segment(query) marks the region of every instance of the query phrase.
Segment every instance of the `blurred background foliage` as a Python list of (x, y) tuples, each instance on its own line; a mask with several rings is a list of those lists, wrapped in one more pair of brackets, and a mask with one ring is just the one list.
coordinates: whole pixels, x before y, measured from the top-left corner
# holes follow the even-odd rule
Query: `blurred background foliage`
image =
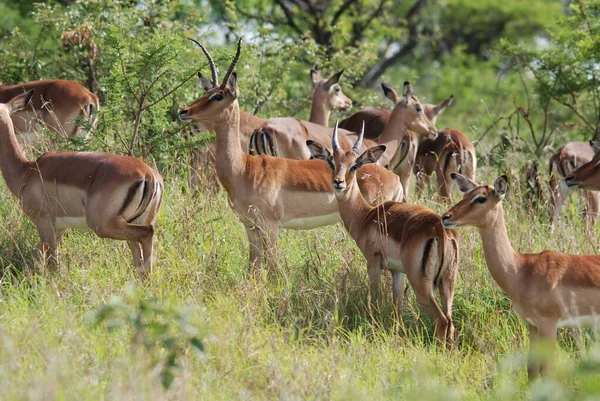
[[(374, 106), (391, 107), (379, 91), (381, 81), (400, 89), (403, 80), (412, 80), (417, 94), (424, 102), (437, 102), (454, 93), (457, 101), (440, 120), (439, 129), (448, 126), (464, 131), (477, 145), (483, 163), (489, 162), (500, 169), (517, 171), (530, 159), (545, 164), (550, 152), (569, 140), (586, 140), (598, 135), (600, 123), (600, 94), (598, 82), (598, 34), (600, 0), (408, 0), (256, 0), (234, 1), (210, 0), (128, 0), (32, 1), (0, 0), (0, 81), (7, 84), (46, 78), (76, 79), (101, 97), (102, 105), (99, 130), (89, 143), (70, 145), (82, 148), (109, 150), (153, 159), (160, 168), (187, 156), (186, 149), (197, 143), (175, 119), (176, 111), (202, 94), (195, 71), (207, 72), (207, 63), (200, 50), (185, 38), (192, 37), (206, 43), (221, 69), (226, 69), (236, 37), (244, 37), (246, 44), (239, 69), (242, 109), (267, 117), (292, 115), (308, 119), (311, 89), (308, 71), (316, 63), (326, 76), (344, 68), (342, 86), (358, 107)], [(519, 154), (517, 163), (505, 164), (507, 151)]]

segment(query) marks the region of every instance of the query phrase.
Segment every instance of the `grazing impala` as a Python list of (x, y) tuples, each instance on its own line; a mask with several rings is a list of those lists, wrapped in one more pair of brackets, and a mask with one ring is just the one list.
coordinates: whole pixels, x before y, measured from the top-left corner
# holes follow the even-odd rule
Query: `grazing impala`
[[(561, 208), (567, 198), (569, 188), (565, 182), (565, 178), (571, 174), (577, 169), (590, 162), (593, 158), (597, 148), (593, 143), (583, 142), (570, 142), (558, 150), (550, 159), (550, 200), (552, 211), (552, 217), (551, 224), (555, 225), (559, 218)], [(586, 220), (586, 227), (589, 231), (593, 229), (596, 224), (600, 210), (600, 193), (587, 190), (584, 187), (580, 194), (584, 197)]]
[(530, 254), (522, 254), (514, 250), (507, 235), (502, 204), (508, 185), (506, 175), (496, 179), (493, 187), (488, 185), (479, 185), (464, 176), (455, 173), (451, 176), (464, 194), (464, 198), (443, 215), (442, 221), (446, 227), (469, 226), (478, 227), (482, 239), (484, 256), (489, 270), (493, 278), (511, 300), (514, 312), (528, 323), (530, 334), (530, 351), (528, 368), (530, 379), (547, 370), (547, 358), (540, 358), (540, 345), (555, 345), (558, 327), (577, 327), (593, 323), (598, 323), (600, 310), (600, 256), (586, 256), (566, 254), (552, 251)]
[[(317, 160), (302, 161), (264, 156), (255, 157), (243, 152), (240, 143), (237, 75), (233, 71), (240, 56), (241, 40), (239, 41), (236, 54), (220, 86), (212, 88), (193, 104), (181, 110), (180, 119), (198, 122), (216, 132), (216, 169), (219, 180), (227, 192), (230, 204), (245, 225), (250, 245), (250, 266), (260, 268), (264, 257), (270, 266), (274, 265), (274, 256), (271, 251), (275, 249), (276, 232), (279, 228), (310, 229), (339, 221), (339, 213), (333, 192), (329, 183), (329, 170), (327, 165)], [(402, 189), (398, 177), (380, 166), (370, 166), (359, 171), (361, 191), (371, 203), (402, 198)]]
[[(391, 271), (393, 278), (393, 299), (400, 317), (403, 310), (404, 274), (406, 274), (415, 293), (419, 306), (426, 312), (433, 316), (438, 339), (442, 342), (452, 343), (454, 329), (451, 316), (455, 282), (458, 266), (458, 240), (455, 232), (444, 228), (438, 215), (426, 207), (404, 203), (389, 201), (374, 207), (365, 202), (358, 189), (356, 178), (357, 169), (377, 161), (384, 154), (385, 146), (381, 145), (368, 149), (361, 154), (364, 127), (361, 131), (356, 142), (350, 151), (341, 150), (338, 141), (338, 128), (336, 123), (333, 133), (332, 146), (333, 154), (324, 146), (314, 141), (306, 141), (314, 157), (326, 161), (331, 168), (332, 186), (335, 191), (341, 217), (345, 227), (357, 244), (367, 261), (372, 297), (377, 298), (380, 288), (380, 278), (382, 268)], [(442, 300), (442, 309), (437, 302), (433, 292), (438, 286)]]
[[(35, 94), (27, 107), (14, 113), (11, 117), (15, 131), (19, 134), (24, 134), (35, 132), (39, 121), (50, 128), (59, 135), (66, 137), (78, 135), (88, 136), (95, 125), (99, 106), (98, 97), (76, 82), (64, 80), (41, 80), (17, 85), (0, 85), (0, 103), (6, 103), (18, 95), (31, 90), (35, 90)], [(80, 131), (77, 119), (82, 119), (88, 123), (91, 129), (87, 132)]]
[(163, 189), (162, 176), (138, 159), (106, 153), (78, 152), (50, 152), (42, 154), (35, 162), (27, 160), (21, 150), (16, 138), (10, 114), (24, 108), (35, 93), (31, 90), (14, 98), (5, 104), (0, 104), (0, 169), (9, 189), (20, 201), (23, 211), (33, 220), (40, 237), (42, 254), (47, 253), (49, 267), (53, 269), (57, 262), (57, 243), (67, 228), (90, 229), (100, 237), (127, 240), (133, 254), (138, 276), (144, 277), (151, 273), (152, 257), (153, 223), (160, 205)]

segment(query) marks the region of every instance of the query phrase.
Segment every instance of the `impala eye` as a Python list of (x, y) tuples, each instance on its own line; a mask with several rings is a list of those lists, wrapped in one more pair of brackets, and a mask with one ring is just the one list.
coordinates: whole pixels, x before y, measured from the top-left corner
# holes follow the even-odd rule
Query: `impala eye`
[(216, 94), (210, 97), (210, 100), (214, 100), (219, 101), (223, 100), (223, 95), (219, 93), (220, 94)]
[(335, 92), (338, 92), (338, 94), (341, 90), (342, 89), (338, 86), (335, 87)]
[(349, 169), (350, 172), (355, 172), (357, 170), (358, 166), (357, 164), (352, 164)]
[(479, 196), (474, 199), (473, 199), (472, 203), (477, 203), (482, 204), (486, 202), (487, 201), (487, 197), (481, 196)]

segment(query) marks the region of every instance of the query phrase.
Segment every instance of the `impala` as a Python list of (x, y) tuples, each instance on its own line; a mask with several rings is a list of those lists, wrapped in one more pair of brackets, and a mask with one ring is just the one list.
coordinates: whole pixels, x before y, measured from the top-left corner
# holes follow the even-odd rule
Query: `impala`
[[(552, 216), (551, 225), (556, 224), (559, 218), (561, 208), (567, 198), (569, 188), (564, 179), (571, 174), (576, 169), (591, 161), (597, 148), (592, 143), (584, 142), (570, 142), (558, 150), (550, 159), (550, 201), (552, 212)], [(585, 189), (580, 192), (584, 199), (586, 219), (586, 227), (588, 231), (592, 230), (596, 223), (600, 212), (600, 193), (590, 191)]]
[[(336, 123), (333, 133), (332, 145), (333, 155), (325, 146), (313, 141), (306, 141), (315, 159), (326, 161), (331, 168), (332, 186), (335, 191), (341, 217), (345, 227), (355, 241), (367, 261), (367, 265), (372, 297), (376, 299), (380, 290), (381, 272), (383, 268), (392, 272), (393, 282), (393, 300), (400, 317), (403, 309), (404, 277), (405, 273), (415, 293), (419, 306), (426, 312), (433, 316), (438, 339), (442, 342), (452, 343), (454, 329), (451, 316), (455, 282), (458, 266), (458, 240), (455, 232), (444, 228), (438, 215), (426, 207), (398, 202), (389, 201), (374, 207), (368, 204), (361, 195), (356, 180), (356, 171), (363, 166), (377, 162), (385, 150), (385, 146), (381, 145), (368, 149), (361, 154), (364, 132), (363, 128), (351, 150), (345, 152), (338, 144), (338, 128)], [(434, 295), (435, 287), (439, 288), (442, 301), (442, 309), (437, 302)]]
[(10, 115), (26, 107), (35, 92), (31, 90), (0, 105), (0, 169), (9, 189), (19, 200), (23, 210), (35, 224), (41, 240), (40, 251), (48, 257), (48, 266), (53, 270), (57, 262), (57, 243), (67, 228), (90, 229), (101, 237), (127, 241), (132, 252), (138, 276), (144, 277), (151, 273), (152, 259), (153, 224), (160, 205), (163, 189), (162, 176), (138, 159), (106, 153), (78, 152), (50, 152), (42, 154), (36, 161), (30, 161), (25, 158), (17, 141)]
[[(416, 136), (412, 132), (408, 132), (403, 138), (400, 148), (408, 150), (402, 159), (403, 167), (398, 172), (403, 178), (403, 183), (406, 187), (412, 170), (417, 178), (416, 188), (417, 193), (421, 191), (433, 173), (436, 173), (439, 195), (446, 199), (450, 199), (450, 190), (448, 186), (452, 181), (449, 175), (453, 172), (461, 172), (474, 179), (476, 167), (476, 161), (475, 148), (464, 134), (456, 130), (447, 128), (438, 132), (437, 138), (422, 138), (419, 143)], [(378, 138), (381, 134), (390, 117), (391, 112), (384, 109), (368, 108), (359, 111), (340, 123), (340, 127), (353, 131), (357, 131), (362, 121), (366, 122), (365, 137), (370, 138)], [(435, 126), (439, 114), (443, 113), (453, 102), (455, 96), (451, 96), (438, 104), (424, 104), (423, 107), (426, 115)], [(383, 82), (381, 85), (385, 96), (395, 104), (402, 99), (395, 90)]]
[[(327, 165), (317, 160), (300, 161), (266, 156), (252, 156), (243, 152), (240, 143), (237, 75), (233, 71), (240, 56), (241, 40), (239, 41), (236, 54), (220, 86), (212, 88), (194, 103), (180, 111), (180, 119), (198, 122), (216, 131), (216, 169), (219, 180), (227, 192), (230, 205), (244, 223), (250, 245), (250, 267), (260, 268), (265, 257), (270, 267), (274, 267), (274, 255), (270, 251), (275, 249), (276, 232), (279, 228), (310, 229), (339, 221), (339, 213), (333, 192), (329, 183), (329, 170)], [(402, 198), (402, 189), (398, 177), (380, 166), (371, 166), (359, 172), (362, 193), (372, 203), (390, 199)]]
[(540, 347), (550, 345), (552, 350), (555, 345), (558, 327), (578, 327), (599, 321), (597, 315), (600, 311), (600, 256), (586, 256), (566, 254), (552, 251), (530, 254), (519, 253), (514, 250), (507, 235), (502, 204), (508, 185), (506, 175), (496, 179), (493, 187), (488, 185), (479, 185), (462, 175), (455, 173), (451, 176), (464, 194), (464, 198), (443, 215), (442, 221), (446, 227), (453, 228), (459, 226), (474, 226), (478, 228), (481, 236), (486, 263), (493, 278), (511, 300), (513, 311), (528, 323), (530, 335), (530, 350), (528, 366), (528, 374), (531, 379), (548, 370), (548, 360), (540, 355)]
[[(409, 82), (405, 82), (403, 94), (392, 111), (391, 116), (382, 134), (376, 140), (364, 140), (362, 150), (381, 144), (385, 144), (388, 150), (380, 163), (399, 175), (406, 195), (412, 170), (412, 161), (416, 152), (417, 142), (409, 139), (414, 137), (412, 130), (424, 136), (436, 136), (438, 131), (425, 114), (423, 107), (413, 93), (413, 89)], [(326, 128), (307, 130), (302, 135), (296, 135), (288, 132), (273, 130), (269, 131), (264, 127), (260, 130), (267, 133), (275, 139), (280, 156), (298, 159), (307, 159), (312, 157), (301, 141), (312, 140), (321, 143), (329, 143), (329, 132)], [(342, 149), (349, 150), (357, 137), (356, 133), (343, 130), (339, 130), (339, 142)]]
[(82, 134), (87, 137), (94, 128), (99, 107), (98, 97), (76, 82), (64, 80), (41, 80), (17, 85), (0, 85), (0, 103), (6, 103), (18, 95), (31, 90), (35, 90), (35, 94), (27, 107), (14, 113), (11, 117), (15, 131), (19, 134), (35, 133), (38, 122), (42, 123), (59, 135), (66, 137), (80, 135), (80, 129), (78, 125), (78, 119), (82, 119), (88, 123), (91, 130)]

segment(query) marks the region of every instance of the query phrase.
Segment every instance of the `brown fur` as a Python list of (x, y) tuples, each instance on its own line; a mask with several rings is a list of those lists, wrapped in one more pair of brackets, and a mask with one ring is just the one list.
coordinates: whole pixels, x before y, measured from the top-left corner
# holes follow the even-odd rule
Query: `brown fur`
[[(25, 106), (31, 91), (0, 106), (0, 168), (9, 189), (20, 201), (24, 212), (33, 220), (41, 239), (41, 250), (48, 252), (50, 267), (57, 263), (57, 243), (70, 223), (61, 223), (67, 219), (77, 219), (101, 237), (127, 240), (133, 253), (138, 275), (144, 277), (151, 273), (153, 224), (161, 202), (163, 182), (161, 175), (138, 159), (106, 153), (74, 152), (58, 152), (44, 153), (35, 161), (27, 161), (18, 145), (10, 116), (10, 112)], [(139, 188), (142, 182), (149, 188), (141, 193), (134, 193), (133, 186)]]
[[(600, 255), (573, 255), (550, 251), (532, 254), (524, 254), (514, 251), (507, 235), (502, 204), (507, 186), (507, 180), (504, 176), (497, 179), (493, 187), (488, 185), (479, 185), (463, 176), (454, 173), (453, 177), (464, 194), (464, 198), (443, 215), (442, 220), (446, 226), (475, 226), (479, 228), (483, 244), (484, 255), (491, 275), (512, 301), (514, 311), (528, 322), (531, 335), (531, 346), (533, 351), (530, 355), (528, 372), (531, 379), (547, 369), (547, 361), (540, 361), (535, 352), (541, 340), (554, 345), (559, 323), (565, 326), (578, 326), (568, 321), (582, 316), (597, 315), (600, 311)], [(477, 199), (487, 199), (482, 203), (474, 202)]]
[[(593, 171), (592, 164), (585, 168), (581, 168), (594, 159), (594, 153), (588, 142), (570, 142), (554, 153), (550, 159), (549, 175), (550, 201), (552, 216), (551, 224), (555, 226), (560, 216), (560, 211), (568, 196), (568, 188), (565, 183), (565, 177), (573, 174), (575, 169), (579, 169), (577, 173), (578, 181), (584, 181), (593, 176), (592, 171)], [(585, 206), (586, 228), (590, 232), (596, 224), (600, 210), (600, 195), (598, 192), (586, 190), (586, 185), (580, 185), (582, 190), (580, 193), (584, 200)]]
[[(221, 183), (227, 191), (230, 204), (245, 225), (250, 243), (250, 262), (253, 267), (260, 267), (265, 256), (273, 268), (276, 233), (279, 227), (298, 229), (308, 229), (335, 222), (338, 211), (334, 195), (328, 181), (328, 167), (320, 161), (302, 161), (276, 158), (268, 156), (257, 157), (246, 154), (240, 147), (240, 120), (239, 113), (237, 79), (235, 74), (230, 81), (208, 91), (198, 100), (181, 111), (180, 118), (202, 123), (216, 132), (217, 158), (216, 162), (217, 174)], [(401, 192), (399, 179), (381, 167), (375, 166), (374, 174), (365, 180), (377, 182), (373, 185), (369, 185), (367, 191), (377, 188), (373, 193), (365, 193), (366, 198), (376, 202), (392, 199)]]
[(68, 137), (78, 135), (88, 136), (91, 132), (81, 132), (76, 124), (77, 117), (82, 117), (94, 127), (99, 107), (98, 97), (76, 82), (64, 80), (42, 80), (22, 84), (6, 86), (0, 85), (0, 103), (5, 103), (16, 96), (33, 89), (35, 93), (29, 105), (11, 116), (16, 132), (22, 134), (35, 130), (37, 121), (41, 121), (59, 135)]
[[(404, 293), (404, 273), (408, 277), (420, 307), (432, 316), (435, 324), (437, 337), (443, 343), (453, 343), (454, 329), (451, 316), (455, 280), (458, 268), (458, 239), (456, 233), (443, 227), (439, 215), (423, 206), (397, 202), (387, 202), (375, 207), (368, 205), (359, 193), (354, 166), (361, 167), (368, 163), (375, 163), (385, 149), (384, 145), (369, 149), (360, 156), (353, 151), (335, 149), (333, 155), (321, 145), (317, 143), (310, 143), (313, 155), (327, 161), (331, 168), (331, 177), (344, 226), (353, 238), (367, 261), (372, 297), (377, 298), (380, 291), (381, 270), (388, 269), (393, 275), (393, 299), (400, 317), (402, 313)], [(435, 287), (439, 288), (442, 300), (442, 308), (438, 305), (433, 292)]]

